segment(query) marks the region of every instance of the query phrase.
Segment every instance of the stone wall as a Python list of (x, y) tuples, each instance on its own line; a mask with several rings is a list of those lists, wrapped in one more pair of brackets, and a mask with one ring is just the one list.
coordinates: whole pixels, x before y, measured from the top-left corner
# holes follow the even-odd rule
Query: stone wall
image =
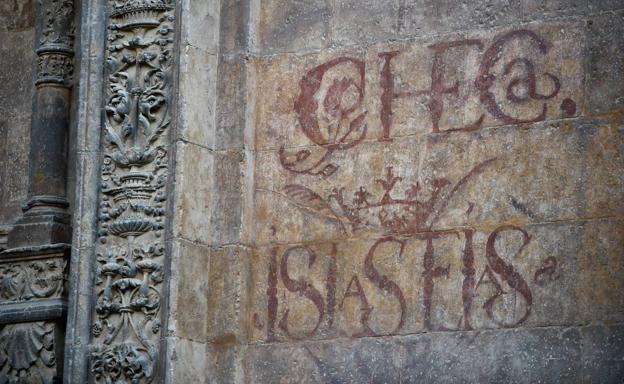
[(35, 11), (33, 0), (7, 0), (0, 3), (0, 66), (2, 70), (0, 74), (0, 140), (0, 248), (2, 248), (3, 235), (11, 224), (18, 218), (21, 212), (20, 205), (25, 202), (27, 194), (29, 139), (31, 112), (31, 100), (33, 89), (33, 63)]
[[(277, 383), (522, 382), (617, 382), (624, 374), (624, 302), (620, 293), (624, 286), (623, 158), (624, 64), (622, 1), (479, 1), (270, 1), (247, 4), (226, 0), (218, 13), (221, 23), (218, 74), (214, 134), (193, 159), (211, 158), (208, 174), (196, 163), (194, 172), (212, 175), (210, 225), (200, 225), (186, 248), (208, 243), (204, 273), (194, 268), (177, 276), (186, 290), (182, 310), (188, 343), (179, 357), (180, 377), (206, 382)], [(198, 86), (198, 73), (181, 71), (181, 78)], [(198, 16), (191, 29), (209, 19)], [(203, 212), (197, 201), (188, 211)], [(207, 302), (195, 296), (205, 291)], [(205, 286), (199, 275), (210, 276)]]
[[(57, 337), (55, 375), (63, 375), (63, 382), (210, 383), (363, 383), (532, 382), (618, 383), (624, 375), (624, 41), (624, 1), (620, 0), (480, 1), (386, 0), (49, 0), (39, 12), (54, 5), (80, 17), (75, 29), (60, 21), (63, 33), (76, 38), (71, 117), (54, 118), (70, 125), (68, 182), (73, 231), (71, 243), (56, 251), (46, 241), (34, 251), (68, 256), (68, 276), (42, 278), (41, 267), (20, 286), (67, 281), (58, 318), (66, 319), (66, 329), (55, 327)], [(0, 226), (14, 223), (27, 196), (28, 151), (48, 144), (41, 135), (30, 144), (35, 12), (32, 1), (5, 0), (0, 6), (0, 60), (6, 70), (0, 73)], [(29, 369), (9, 364), (7, 346), (0, 354), (0, 374), (25, 375)], [(1, 339), (19, 340), (26, 331), (19, 325), (2, 328), (16, 336)], [(36, 335), (51, 335), (50, 327), (35, 325)], [(3, 252), (16, 260), (25, 247)], [(54, 347), (36, 342), (33, 348), (42, 353)], [(41, 116), (60, 110), (43, 103)], [(12, 306), (15, 300), (0, 289), (0, 298)], [(35, 119), (41, 133), (49, 121)], [(16, 274), (0, 276), (9, 285)], [(36, 176), (30, 183), (46, 187)], [(48, 262), (49, 270), (64, 270)]]

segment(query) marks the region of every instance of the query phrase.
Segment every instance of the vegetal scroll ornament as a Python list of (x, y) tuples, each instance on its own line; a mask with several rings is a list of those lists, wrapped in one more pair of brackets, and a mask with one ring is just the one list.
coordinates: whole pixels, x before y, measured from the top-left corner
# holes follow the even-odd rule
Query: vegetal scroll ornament
[(160, 354), (159, 347), (163, 290), (165, 249), (162, 233), (164, 228), (169, 145), (168, 131), (171, 124), (171, 110), (173, 59), (174, 4), (172, 0), (109, 0), (108, 50), (103, 130), (103, 156), (98, 228), (99, 243), (96, 249), (98, 267), (96, 273), (92, 325), (91, 374), (95, 383), (149, 383), (155, 379)]

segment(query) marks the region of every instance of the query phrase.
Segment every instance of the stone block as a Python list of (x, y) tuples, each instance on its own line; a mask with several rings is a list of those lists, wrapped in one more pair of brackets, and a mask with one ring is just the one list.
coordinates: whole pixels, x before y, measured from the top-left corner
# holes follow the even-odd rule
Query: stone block
[(580, 382), (581, 338), (577, 328), (557, 328), (477, 332), (435, 333), (399, 338), (369, 338), (358, 340), (343, 339), (327, 342), (256, 345), (251, 346), (246, 357), (246, 382), (253, 383), (287, 382), (292, 383), (421, 383), (464, 383), (468, 382), (491, 383)]
[(178, 337), (189, 339), (199, 342), (207, 342), (207, 315), (209, 311), (208, 301), (209, 289), (209, 275), (210, 253), (209, 248), (181, 240), (175, 240), (172, 244), (171, 252), (172, 278), (169, 308), (169, 333)]
[(582, 322), (599, 322), (614, 323), (624, 321), (624, 297), (620, 294), (624, 288), (624, 228), (621, 221), (619, 225), (613, 225), (607, 220), (584, 224), (579, 235), (581, 243), (577, 250), (578, 278), (576, 291), (578, 311)]
[[(8, 1), (0, 5), (0, 54), (2, 67), (6, 69), (0, 72), (0, 84), (3, 84), (0, 93), (0, 148), (0, 213), (0, 223), (11, 224), (21, 215), (21, 205), (27, 199), (28, 161), (30, 137), (31, 99), (34, 86), (33, 63), (34, 35), (33, 24), (34, 12), (30, 3), (25, 1)], [(14, 11), (24, 11), (23, 16), (15, 15)], [(11, 31), (4, 31), (5, 26)]]
[(176, 153), (175, 180), (175, 192), (174, 213), (170, 220), (173, 230), (173, 236), (206, 245), (210, 243), (212, 232), (210, 226), (211, 210), (214, 193), (214, 186), (212, 182), (214, 173), (214, 155), (210, 150), (196, 145), (178, 141), (176, 145)]
[(229, 344), (230, 340), (221, 340), (220, 342), (216, 342), (208, 345), (207, 357), (210, 364), (207, 372), (210, 383), (229, 384), (237, 384), (244, 383), (244, 370), (242, 365), (244, 353), (246, 347), (244, 346)]
[(249, 24), (250, 2), (246, 0), (221, 0), (220, 20), (221, 24), (220, 29), (219, 49), (222, 54), (233, 54), (242, 53), (246, 51), (248, 47), (249, 29)]
[[(535, 124), (529, 129), (505, 128), (474, 134), (474, 141), (465, 141), (460, 135), (446, 139), (432, 137), (427, 139), (425, 159), (419, 176), (425, 179), (432, 179), (446, 173), (449, 180), (458, 180), (479, 164), (491, 159), (480, 172), (470, 178), (450, 201), (441, 214), (437, 223), (442, 228), (465, 224), (478, 226), (504, 222), (526, 222), (530, 223), (621, 215), (624, 208), (613, 196), (620, 196), (624, 188), (619, 176), (624, 153), (624, 149), (617, 137), (621, 135), (616, 122), (595, 120), (578, 120), (550, 123)], [(470, 160), (475, 154), (478, 159)]]
[(184, 46), (189, 45), (209, 53), (215, 55), (219, 52), (220, 7), (220, 1), (210, 0), (181, 0), (181, 17), (182, 43)]
[(621, 37), (624, 32), (624, 12), (604, 13), (588, 19), (587, 51), (585, 53), (585, 59), (587, 63), (587, 90), (586, 94), (587, 102), (587, 112), (592, 114), (624, 109), (624, 41)]
[(239, 149), (243, 147), (244, 140), (245, 118), (247, 110), (246, 93), (247, 61), (240, 56), (221, 56), (219, 60), (217, 92), (217, 112), (216, 131), (214, 141), (215, 148), (219, 150), (234, 149)]
[(332, 42), (334, 46), (360, 46), (372, 43), (402, 39), (501, 27), (512, 24), (543, 22), (564, 18), (573, 19), (580, 19), (587, 15), (597, 14), (602, 11), (623, 9), (624, 5), (621, 0), (595, 0), (591, 1), (579, 0), (489, 0), (474, 2), (447, 0), (429, 1), (425, 0), (358, 1), (340, 0), (335, 2), (331, 20)]
[(214, 170), (214, 174), (211, 181), (219, 191), (213, 196), (212, 222), (211, 227), (217, 229), (210, 234), (212, 239), (211, 244), (217, 246), (236, 243), (240, 240), (243, 215), (243, 174), (245, 170), (245, 160), (243, 152), (238, 150), (232, 151), (221, 151), (215, 152), (214, 159), (215, 163)]
[(254, 53), (263, 54), (269, 54), (283, 52), (294, 52), (318, 49), (327, 47), (330, 43), (329, 32), (329, 26), (331, 14), (331, 8), (326, 0), (267, 0), (256, 3), (251, 12), (252, 29), (250, 32), (252, 44), (250, 48)]
[(245, 247), (233, 245), (211, 249), (209, 272), (207, 277), (208, 287), (207, 333), (215, 348), (220, 349), (237, 344), (243, 344), (247, 341), (248, 317), (248, 291), (250, 287), (250, 273), (251, 251)]
[(621, 0), (591, 0), (586, 2), (588, 11), (591, 13), (595, 13), (601, 11), (609, 11), (620, 10), (624, 8), (624, 2)]
[(0, 5), (0, 26), (0, 30), (5, 31), (22, 31), (28, 29), (34, 28), (35, 20), (35, 14), (34, 3), (30, 0), (10, 0), (2, 2)]
[(389, 40), (398, 36), (398, 32), (401, 27), (401, 12), (405, 11), (405, 1), (397, 0), (384, 1), (368, 0), (337, 0), (334, 5), (334, 9), (331, 20), (331, 29), (332, 43), (337, 46), (358, 45), (360, 46), (376, 42)]
[(620, 324), (608, 326), (602, 325), (585, 327), (581, 329), (583, 360), (583, 382), (596, 383), (619, 383), (624, 375), (624, 326)]
[(167, 342), (168, 346), (166, 364), (167, 362), (167, 373), (166, 378), (163, 382), (167, 384), (186, 383), (208, 384), (212, 382), (207, 374), (209, 365), (206, 350), (207, 348), (205, 344), (182, 338), (168, 337)]
[(190, 45), (183, 47), (181, 53), (179, 95), (177, 103), (179, 107), (179, 124), (177, 134), (177, 138), (185, 140), (209, 148), (213, 148), (215, 139), (216, 100), (218, 65), (218, 60), (216, 55)]
[(564, 18), (577, 19), (603, 11), (621, 9), (624, 5), (621, 0), (486, 0), (477, 2), (446, 0), (433, 1), (423, 0), (406, 0), (401, 3), (398, 16), (399, 34), (404, 37), (425, 36), (433, 34), (448, 33), (470, 30), (494, 28), (512, 24), (543, 22)]

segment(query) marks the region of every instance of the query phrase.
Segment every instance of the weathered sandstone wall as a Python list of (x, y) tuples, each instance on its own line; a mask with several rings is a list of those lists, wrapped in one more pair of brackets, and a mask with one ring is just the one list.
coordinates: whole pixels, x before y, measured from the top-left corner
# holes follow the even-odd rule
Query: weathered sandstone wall
[[(182, 377), (192, 377), (194, 368), (207, 366), (217, 382), (284, 383), (515, 382), (617, 382), (623, 376), (624, 314), (623, 129), (624, 87), (623, 2), (614, 1), (492, 1), (292, 1), (270, 0), (245, 6), (234, 1), (222, 5), (214, 136), (196, 151), (212, 159), (215, 192), (210, 235), (201, 228), (188, 240), (209, 243), (208, 286), (202, 288), (198, 270), (187, 271), (188, 291), (178, 297), (187, 330), (206, 329), (205, 333), (187, 332), (192, 363), (180, 361)], [(200, 100), (199, 95), (185, 96), (184, 79), (198, 76), (182, 74), (181, 99)], [(207, 301), (189, 299), (205, 288)], [(196, 358), (205, 343), (208, 352), (206, 360)], [(248, 30), (233, 22), (242, 19)]]
[(26, 200), (27, 186), (30, 120), (31, 116), (31, 99), (33, 88), (33, 66), (32, 61), (34, 45), (34, 20), (35, 16), (34, 3), (30, 0), (5, 0), (0, 5), (0, 74), (0, 142), (0, 243), (7, 227), (15, 221), (21, 212), (20, 205)]
[[(40, 353), (64, 382), (211, 383), (533, 383), (537, 382), (620, 383), (624, 374), (624, 0), (91, 0), (50, 2), (78, 15), (78, 24), (60, 22), (62, 32), (76, 38), (71, 113), (68, 160), (67, 197), (72, 221), (73, 237), (60, 243), (68, 270), (51, 263), (16, 285), (18, 274), (5, 267), (0, 288), (58, 284), (58, 291), (41, 294), (62, 298), (54, 359), (46, 357), (52, 346), (30, 337), (33, 354), (0, 353), (0, 380), (37, 371)], [(0, 248), (4, 248), (5, 228), (15, 222), (27, 197), (35, 32), (35, 0), (0, 0)], [(0, 293), (5, 319), (46, 302), (3, 288)], [(24, 316), (2, 329), (18, 345), (30, 328), (43, 337), (32, 317)], [(45, 259), (49, 241), (21, 251)], [(11, 264), (17, 250), (4, 251), (6, 265)]]

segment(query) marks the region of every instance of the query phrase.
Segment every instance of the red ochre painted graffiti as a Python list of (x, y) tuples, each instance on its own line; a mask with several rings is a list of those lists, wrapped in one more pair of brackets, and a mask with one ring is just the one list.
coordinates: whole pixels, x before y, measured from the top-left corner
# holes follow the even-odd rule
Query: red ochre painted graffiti
[[(506, 33), (499, 37), (486, 50), (483, 42), (478, 39), (467, 39), (438, 43), (428, 46), (433, 55), (430, 77), (430, 88), (423, 90), (400, 90), (395, 88), (395, 81), (398, 75), (394, 72), (393, 61), (402, 55), (401, 51), (379, 52), (379, 112), (381, 128), (377, 141), (391, 141), (393, 121), (393, 104), (397, 99), (408, 98), (422, 99), (427, 107), (433, 133), (466, 132), (482, 128), (486, 113), (482, 114), (472, 122), (464, 125), (441, 129), (440, 121), (445, 109), (445, 99), (448, 95), (459, 96), (460, 86), (471, 87), (477, 92), (480, 103), (487, 113), (504, 124), (532, 123), (545, 120), (548, 107), (546, 102), (559, 94), (562, 85), (560, 79), (552, 73), (538, 69), (533, 61), (527, 57), (507, 58), (503, 50), (519, 41), (528, 45), (531, 54), (546, 55), (550, 48), (549, 43), (533, 31), (523, 29)], [(338, 166), (328, 160), (335, 151), (351, 149), (367, 136), (366, 111), (364, 106), (366, 62), (353, 57), (340, 57), (319, 65), (309, 70), (300, 81), (300, 93), (293, 107), (303, 134), (321, 151), (316, 154), (309, 149), (289, 151), (282, 147), (279, 152), (279, 159), (284, 168), (295, 173), (317, 175), (327, 177), (336, 172)], [(448, 86), (443, 69), (449, 64), (445, 60), (445, 53), (457, 49), (467, 49), (482, 52), (480, 65), (475, 80), (461, 85), (458, 80)], [(524, 117), (514, 116), (502, 107), (502, 101), (512, 106), (521, 106), (530, 101), (543, 101), (540, 110), (533, 116)], [(565, 98), (559, 108), (564, 118), (576, 114), (576, 104), (571, 98)], [(504, 86), (504, 99), (497, 99), (495, 88)], [(500, 73), (496, 73), (497, 62), (506, 59)], [(538, 79), (544, 79), (544, 86), (547, 90), (538, 90)], [(337, 78), (328, 75), (334, 72), (342, 74)]]
[(381, 195), (376, 196), (361, 185), (354, 193), (351, 200), (345, 187), (338, 187), (333, 189), (326, 198), (307, 187), (299, 184), (289, 184), (284, 187), (284, 192), (297, 206), (306, 208), (306, 212), (315, 214), (337, 223), (344, 233), (357, 232), (364, 229), (371, 229), (388, 234), (398, 234), (419, 232), (430, 230), (444, 211), (448, 203), (471, 178), (483, 172), (488, 166), (497, 160), (493, 158), (480, 163), (471, 169), (467, 174), (454, 184), (446, 178), (437, 178), (432, 181), (432, 189), (425, 200), (421, 197), (422, 187), (419, 182), (411, 184), (402, 197), (394, 196), (397, 185), (403, 178), (394, 174), (393, 167), (387, 167), (385, 176), (374, 181), (384, 190)]
[[(290, 159), (283, 148), (279, 151), (280, 161), (285, 168), (297, 173), (320, 174), (328, 177), (335, 172), (336, 168), (334, 164), (323, 165), (328, 157), (335, 151), (351, 148), (364, 139), (367, 128), (365, 124), (366, 113), (359, 111), (365, 94), (365, 62), (352, 58), (338, 58), (316, 67), (308, 72), (300, 82), (301, 93), (294, 105), (303, 133), (316, 145), (321, 146), (325, 151), (319, 159), (311, 159), (311, 152), (307, 150), (298, 151), (295, 155), (294, 159)], [(320, 123), (317, 114), (319, 106), (315, 96), (321, 87), (325, 73), (336, 66), (342, 66), (352, 69), (355, 77), (344, 77), (339, 80), (335, 79), (326, 92), (322, 104), (325, 115)], [(308, 164), (303, 168), (297, 168), (302, 162)]]
[[(266, 329), (268, 342), (282, 338), (298, 339), (315, 337), (322, 323), (333, 328), (335, 312), (343, 309), (345, 301), (354, 300), (359, 304), (360, 316), (352, 321), (357, 322), (360, 330), (349, 336), (357, 337), (398, 334), (405, 328), (409, 309), (420, 306), (424, 330), (432, 331), (473, 330), (472, 317), (475, 310), (473, 303), (475, 298), (484, 295), (481, 309), (491, 322), (500, 327), (515, 327), (525, 322), (531, 313), (533, 304), (533, 294), (525, 277), (519, 273), (510, 260), (518, 260), (531, 240), (530, 235), (521, 227), (505, 225), (495, 229), (487, 238), (484, 257), (486, 262), (477, 281), (473, 240), (475, 232), (471, 229), (435, 231), (412, 234), (408, 237), (387, 236), (379, 239), (370, 247), (363, 260), (361, 272), (352, 274), (345, 282), (344, 288), (338, 291), (336, 284), (336, 260), (337, 244), (333, 244), (329, 252), (318, 255), (313, 246), (289, 246), (280, 254), (278, 246), (272, 249), (268, 275), (267, 302), (268, 325)], [(419, 300), (408, 302), (401, 286), (378, 267), (375, 259), (381, 255), (379, 249), (383, 246), (393, 246), (400, 261), (412, 256), (421, 259), (422, 274), (414, 276), (414, 284), (421, 286)], [(435, 323), (432, 316), (434, 293), (438, 279), (447, 279), (458, 272), (462, 275), (461, 294), (462, 304), (459, 324), (453, 329)], [(315, 319), (313, 328), (304, 332), (305, 336), (295, 337), (289, 325), (289, 308), (278, 311), (279, 304), (278, 286), (280, 282), (287, 291), (298, 294), (299, 300), (307, 300), (316, 310), (305, 315)], [(393, 329), (381, 333), (374, 330), (370, 323), (370, 317), (377, 310), (369, 301), (370, 287), (366, 290), (363, 284), (365, 280), (398, 304), (397, 320)], [(436, 242), (451, 237), (464, 239), (460, 271), (454, 271), (449, 264), (438, 265), (436, 261), (440, 256), (436, 251)], [(293, 279), (289, 270), (289, 259), (294, 256), (307, 258), (306, 265), (310, 268), (316, 263), (323, 263), (325, 294), (318, 289), (297, 268), (298, 279)], [(501, 257), (495, 246), (500, 237), (507, 232), (520, 235), (521, 243), (514, 245), (515, 255)], [(506, 320), (495, 307), (506, 295), (514, 295), (521, 304), (507, 310), (514, 313), (512, 320)], [(545, 276), (552, 276), (556, 270), (556, 260), (550, 256), (542, 266), (538, 266), (535, 273), (536, 285), (541, 286)], [(415, 241), (424, 242), (425, 249), (423, 254), (408, 255), (406, 250), (409, 243)], [(264, 322), (253, 321), (257, 329), (263, 329)], [(479, 288), (488, 284), (492, 289), (484, 290)], [(276, 334), (276, 326), (280, 331), (281, 337)], [(254, 318), (261, 317), (256, 313)]]
[[(493, 157), (474, 166), (459, 180), (453, 181), (443, 177), (433, 179), (427, 188), (417, 182), (404, 184), (403, 179), (393, 166), (387, 166), (383, 175), (374, 181), (375, 188), (334, 186), (330, 191), (317, 192), (299, 182), (287, 184), (282, 190), (291, 203), (336, 224), (348, 236), (364, 230), (374, 231), (376, 240), (363, 255), (337, 254), (341, 244), (331, 242), (329, 250), (305, 245), (275, 246), (270, 250), (266, 292), (266, 314), (254, 312), (252, 324), (257, 330), (266, 331), (267, 341), (310, 338), (337, 327), (338, 320), (353, 322), (357, 330), (349, 335), (355, 337), (397, 334), (413, 328), (414, 311), (418, 311), (425, 331), (472, 330), (478, 319), (485, 318), (497, 327), (515, 327), (525, 322), (532, 313), (534, 296), (531, 288), (542, 287), (559, 278), (562, 269), (552, 255), (532, 268), (528, 278), (521, 273), (517, 263), (532, 239), (525, 228), (504, 224), (488, 234), (482, 254), (475, 254), (475, 229), (435, 230), (435, 224), (446, 211), (450, 201), (472, 179), (498, 160)], [(514, 42), (522, 41), (540, 55), (547, 55), (549, 43), (533, 31), (519, 30), (500, 35), (488, 48), (479, 38), (437, 43), (429, 46), (433, 55), (429, 89), (396, 90), (397, 77), (392, 64), (403, 52), (397, 50), (378, 54), (380, 97), (379, 104), (380, 132), (376, 140), (384, 143), (392, 140), (394, 102), (402, 98), (422, 98), (429, 114), (432, 133), (468, 132), (480, 129), (487, 115), (505, 124), (529, 123), (545, 120), (548, 109), (547, 101), (559, 95), (562, 85), (560, 79), (553, 73), (542, 70), (528, 57), (504, 57), (503, 50)], [(300, 92), (293, 106), (302, 132), (316, 147), (291, 151), (281, 147), (278, 160), (286, 170), (301, 175), (331, 177), (340, 167), (330, 161), (332, 154), (354, 148), (365, 139), (368, 131), (364, 101), (366, 94), (366, 63), (358, 58), (339, 57), (308, 70), (299, 83)], [(458, 96), (466, 85), (475, 89), (484, 112), (471, 122), (460, 126), (441, 128), (447, 95)], [(482, 54), (476, 78), (467, 84), (449, 83), (445, 78), (445, 53), (458, 48), (476, 50)], [(436, 315), (436, 289), (442, 281), (457, 275), (461, 276), (461, 308), (457, 308), (459, 321), (442, 325)], [(420, 272), (413, 277), (419, 297), (406, 295), (406, 286), (386, 273), (380, 260), (385, 254), (379, 249), (392, 248), (400, 266), (402, 260), (416, 261)], [(372, 288), (396, 305), (395, 323), (381, 331), (372, 319), (380, 311), (371, 298)], [(443, 252), (437, 242), (462, 240), (461, 269), (440, 261)], [(539, 104), (539, 110), (528, 117), (513, 115), (508, 106), (521, 105), (529, 101)], [(500, 256), (497, 244), (505, 234), (517, 239), (515, 246), (503, 248), (510, 254)], [(566, 97), (558, 108), (565, 117), (576, 113), (576, 102)], [(339, 271), (341, 256), (360, 263), (356, 272)], [(293, 300), (310, 308), (305, 313), (305, 329), (301, 329), (301, 311), (292, 310)], [(349, 305), (356, 302), (360, 312), (355, 316), (339, 316)], [(420, 251), (413, 251), (413, 242), (420, 242)], [(513, 308), (505, 303), (512, 294)], [(474, 203), (470, 203), (466, 216), (473, 210)], [(322, 285), (313, 271), (322, 275)], [(513, 207), (522, 205), (512, 198)], [(301, 267), (292, 268), (293, 261)], [(273, 236), (278, 230), (272, 226)]]
[[(404, 97), (427, 96), (429, 100), (427, 104), (429, 110), (432, 123), (432, 132), (436, 133), (440, 132), (439, 124), (444, 108), (444, 94), (458, 94), (459, 90), (459, 82), (457, 81), (450, 87), (444, 85), (443, 69), (444, 51), (463, 46), (473, 46), (481, 50), (483, 46), (480, 40), (469, 39), (435, 44), (428, 47), (434, 51), (434, 58), (431, 73), (431, 84), (430, 89), (421, 91), (412, 91), (396, 92), (394, 85), (394, 75), (391, 70), (391, 59), (399, 55), (398, 51), (381, 53), (379, 56), (383, 61), (383, 66), (380, 83), (383, 89), (381, 115), (383, 126), (382, 136), (378, 139), (383, 141), (390, 140), (392, 111), (392, 103), (395, 98)], [(485, 116), (481, 115), (476, 121), (463, 127), (449, 129), (446, 131), (469, 131), (479, 129)]]

